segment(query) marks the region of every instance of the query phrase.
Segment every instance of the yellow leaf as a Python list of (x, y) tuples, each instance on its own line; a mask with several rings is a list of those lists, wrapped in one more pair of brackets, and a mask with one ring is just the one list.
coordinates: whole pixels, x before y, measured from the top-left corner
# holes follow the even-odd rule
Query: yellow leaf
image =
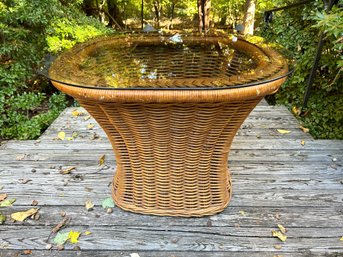
[(105, 161), (105, 155), (101, 155), (103, 156), (100, 156), (99, 161), (99, 166), (100, 166), (104, 165)]
[(91, 117), (92, 116), (87, 116), (83, 119), (86, 121), (90, 119)]
[(343, 241), (343, 235), (340, 239), (340, 241)]
[(273, 236), (278, 238), (283, 242), (285, 242), (287, 238), (287, 236), (283, 234), (281, 233), (283, 232), (278, 231), (274, 231), (273, 229), (272, 234)]
[(39, 209), (40, 208), (33, 208), (26, 211), (22, 212), (11, 213), (11, 218), (17, 221), (23, 221), (27, 218), (37, 213)]
[(87, 127), (87, 129), (92, 130), (93, 129), (95, 125), (93, 124), (88, 124)]
[(295, 106), (292, 107), (292, 112), (296, 115), (300, 115), (301, 113), (300, 109), (299, 109)]
[(280, 231), (284, 234), (285, 234), (287, 230), (286, 229), (285, 227), (280, 224), (277, 225)]
[(308, 133), (309, 133), (310, 130), (309, 129), (302, 126), (299, 126), (299, 127), (303, 132)]
[(244, 211), (242, 210), (239, 211), (239, 212), (241, 216), (245, 216), (246, 215)]
[(69, 168), (68, 168), (64, 170), (61, 170), (60, 173), (64, 175), (67, 174), (71, 173), (71, 170), (72, 172), (75, 168), (76, 170), (76, 166), (74, 166)]
[(60, 140), (64, 140), (65, 138), (65, 132), (62, 131), (57, 134), (59, 135), (57, 135)]
[(305, 141), (303, 139), (301, 142), (302, 147), (303, 146), (305, 145)]
[(68, 238), (70, 241), (70, 243), (74, 244), (78, 243), (78, 239), (81, 233), (82, 232), (74, 231), (71, 230), (69, 233)]
[(85, 235), (87, 236), (92, 234), (93, 233), (89, 231), (85, 231), (84, 234)]
[(88, 211), (93, 209), (94, 208), (94, 204), (91, 200), (87, 200), (85, 204), (85, 206)]
[(73, 116), (76, 117), (80, 115), (80, 113), (76, 110), (75, 109), (72, 113)]
[(288, 134), (292, 132), (288, 130), (278, 129), (277, 130), (278, 132), (282, 134)]
[(282, 245), (274, 245), (274, 248), (277, 250), (281, 250), (282, 249)]

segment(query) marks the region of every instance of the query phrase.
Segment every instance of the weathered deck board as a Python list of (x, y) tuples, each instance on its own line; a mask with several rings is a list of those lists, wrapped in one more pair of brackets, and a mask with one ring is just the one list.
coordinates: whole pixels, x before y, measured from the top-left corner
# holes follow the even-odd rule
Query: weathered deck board
[[(33, 200), (38, 201), (39, 212), (41, 216), (38, 220), (28, 219), (24, 222), (12, 223), (9, 218), (0, 228), (0, 257), (21, 256), (24, 249), (32, 249), (31, 256), (129, 256), (133, 253), (138, 253), (142, 257), (172, 256), (176, 257), (235, 256), (239, 257), (286, 256), (343, 256), (343, 241), (339, 241), (343, 234), (343, 142), (338, 140), (313, 140), (310, 135), (302, 132), (295, 118), (283, 107), (268, 107), (264, 102), (254, 110), (238, 132), (230, 152), (229, 168), (232, 174), (233, 184), (233, 196), (229, 206), (222, 213), (209, 217), (189, 218), (162, 217), (129, 213), (115, 207), (109, 215), (101, 206), (102, 200), (110, 196), (110, 183), (116, 167), (111, 147), (103, 132), (93, 119), (83, 120), (88, 114), (81, 108), (67, 108), (38, 141), (11, 141), (0, 146), (0, 191), (17, 200), (12, 207), (0, 208), (0, 212), (9, 217), (11, 213), (29, 209)], [(63, 231), (75, 230), (93, 232), (90, 236), (81, 235), (78, 245), (82, 250), (72, 250), (74, 246), (68, 243), (63, 251), (45, 249), (47, 238), (52, 228), (62, 220), (61, 210), (73, 219)], [(271, 236), (271, 231), (277, 229), (277, 224), (282, 224), (288, 229), (286, 242), (282, 242)], [(69, 138), (74, 131), (79, 134), (72, 140), (56, 140), (58, 131), (65, 131)], [(63, 175), (59, 173), (60, 165), (63, 169), (73, 166), (77, 167), (71, 174)], [(87, 211), (83, 205), (88, 198), (92, 200), (95, 206), (93, 211)], [(100, 168), (97, 161), (102, 154), (106, 155), (106, 165)], [(83, 116), (74, 117), (71, 113), (75, 109), (79, 112), (84, 112)], [(292, 132), (288, 134), (280, 134), (276, 129), (286, 129)], [(96, 124), (91, 131), (87, 127), (89, 123)], [(20, 179), (31, 179), (25, 184), (21, 184)], [(276, 249), (274, 245), (280, 245), (281, 249)]]

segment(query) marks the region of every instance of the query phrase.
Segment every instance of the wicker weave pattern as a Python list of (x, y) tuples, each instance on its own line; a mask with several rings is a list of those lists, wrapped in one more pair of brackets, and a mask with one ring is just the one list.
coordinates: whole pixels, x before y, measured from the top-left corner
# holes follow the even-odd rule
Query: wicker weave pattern
[(106, 132), (113, 146), (117, 162), (117, 170), (113, 182), (113, 197), (117, 205), (123, 209), (142, 213), (159, 215), (198, 216), (213, 214), (222, 210), (227, 206), (231, 196), (231, 180), (227, 167), (228, 153), (233, 138), (241, 123), (260, 100), (255, 99), (251, 101), (227, 103), (177, 104), (136, 104), (94, 103), (80, 100), (80, 102), (100, 124)]

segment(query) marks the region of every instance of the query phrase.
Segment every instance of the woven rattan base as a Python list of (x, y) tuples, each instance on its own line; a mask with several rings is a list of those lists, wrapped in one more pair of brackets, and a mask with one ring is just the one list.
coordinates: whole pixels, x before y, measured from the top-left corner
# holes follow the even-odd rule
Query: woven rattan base
[(123, 209), (139, 213), (160, 215), (179, 216), (200, 216), (214, 214), (223, 210), (229, 203), (231, 196), (231, 181), (227, 166), (230, 146), (238, 128), (261, 98), (234, 102), (202, 103), (145, 103), (141, 104), (125, 103), (97, 103), (80, 100), (80, 104), (85, 107), (104, 129), (113, 146), (117, 162), (117, 169), (113, 182), (113, 197), (117, 205)]
[[(140, 203), (135, 204), (130, 201), (126, 201), (116, 194), (117, 187), (112, 185), (112, 196), (117, 206), (124, 210), (138, 213), (165, 216), (193, 217), (199, 217), (208, 215), (212, 215), (220, 212), (224, 210), (228, 205), (230, 201), (232, 195), (231, 182), (229, 171), (227, 171), (228, 177), (227, 181), (222, 183), (223, 186), (226, 186), (226, 190), (227, 194), (225, 199), (223, 199), (216, 204), (210, 205), (208, 200), (195, 202), (193, 195), (187, 195), (176, 198), (172, 195), (166, 194), (164, 198), (159, 201), (165, 204), (158, 204), (158, 202), (150, 202), (150, 206), (148, 203), (145, 206)], [(115, 176), (113, 181), (113, 185), (117, 185), (119, 176)], [(204, 184), (209, 184), (211, 181), (198, 181), (199, 185)], [(180, 205), (181, 202), (186, 202), (188, 203), (185, 207), (184, 204)], [(174, 204), (169, 203), (174, 201)], [(119, 172), (115, 174), (119, 174)], [(168, 206), (167, 208), (164, 206)]]

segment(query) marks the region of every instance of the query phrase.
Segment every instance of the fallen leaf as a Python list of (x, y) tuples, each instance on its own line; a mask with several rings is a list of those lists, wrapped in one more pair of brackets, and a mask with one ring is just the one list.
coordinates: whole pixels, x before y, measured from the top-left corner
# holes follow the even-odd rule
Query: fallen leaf
[(242, 210), (239, 211), (239, 212), (241, 216), (245, 216), (246, 215), (244, 211)]
[(102, 201), (102, 207), (107, 209), (108, 208), (114, 208), (115, 206), (115, 204), (112, 198), (110, 197), (105, 199)]
[(277, 250), (281, 250), (282, 249), (282, 245), (274, 245), (274, 248)]
[(94, 206), (94, 204), (91, 200), (87, 200), (85, 204), (85, 206), (87, 210), (88, 211), (93, 210)]
[(75, 109), (72, 113), (72, 116), (77, 117), (77, 116), (81, 116), (83, 114), (81, 113), (76, 110)]
[(137, 253), (132, 253), (131, 252), (130, 257), (139, 257), (141, 256)]
[(6, 199), (7, 198), (7, 194), (5, 192), (4, 194), (0, 194), (0, 202)]
[(64, 245), (67, 240), (68, 240), (69, 236), (69, 232), (65, 232), (65, 233), (58, 232), (55, 237), (54, 236), (53, 242), (58, 245)]
[(303, 139), (301, 142), (302, 147), (303, 146), (305, 145), (305, 141)]
[(294, 114), (299, 116), (301, 114), (301, 110), (299, 109), (295, 106), (293, 106), (292, 109), (292, 111)]
[(29, 154), (21, 154), (16, 156), (16, 160), (23, 160), (29, 156)]
[(343, 241), (343, 235), (340, 239), (340, 241)]
[(39, 209), (37, 208), (34, 208), (30, 209), (26, 211), (13, 213), (11, 214), (11, 218), (14, 220), (23, 222), (25, 219), (37, 213)]
[(0, 203), (0, 207), (6, 207), (14, 205), (12, 204), (17, 200), (15, 199), (9, 199), (5, 200), (1, 202)]
[(9, 243), (0, 243), (0, 249), (8, 249), (10, 247)]
[(33, 206), (37, 206), (38, 205), (38, 201), (37, 200), (33, 200), (31, 204)]
[(280, 231), (284, 234), (287, 232), (286, 228), (280, 224), (277, 225)]
[(75, 168), (76, 170), (76, 166), (71, 166), (73, 167), (70, 167), (64, 170), (60, 170), (60, 173), (64, 175), (71, 173), (71, 170), (72, 172)]
[(52, 244), (46, 244), (45, 249), (47, 250), (51, 250), (53, 246)]
[(65, 138), (65, 132), (61, 131), (62, 132), (59, 132), (57, 136), (60, 140), (64, 140)]
[(310, 129), (307, 128), (302, 126), (299, 126), (300, 129), (305, 133), (309, 133)]
[(84, 118), (85, 122), (86, 121), (90, 119), (91, 117), (92, 116), (87, 116), (85, 117)]
[(23, 250), (22, 254), (24, 255), (28, 255), (32, 254), (32, 250)]
[(291, 133), (291, 131), (282, 129), (277, 129), (277, 131), (281, 134), (287, 134)]
[(78, 243), (78, 239), (81, 233), (82, 232), (74, 231), (71, 230), (68, 235), (68, 239), (70, 240), (70, 243), (74, 244)]
[(51, 234), (56, 234), (60, 229), (71, 221), (71, 218), (69, 217), (65, 217), (64, 219), (53, 228), (50, 235), (49, 236), (50, 239)]
[(87, 127), (87, 129), (92, 130), (93, 129), (95, 125), (93, 124), (88, 124)]
[(87, 236), (92, 234), (93, 233), (89, 231), (85, 231), (84, 234), (85, 235)]
[(21, 184), (26, 184), (31, 181), (33, 180), (30, 179), (18, 179), (18, 183)]
[(283, 242), (285, 242), (287, 238), (287, 236), (283, 234), (281, 233), (283, 232), (278, 231), (274, 231), (273, 229), (272, 233), (273, 237), (277, 237), (278, 238)]
[(100, 166), (104, 165), (105, 161), (105, 155), (101, 155), (99, 159), (99, 166)]
[(3, 185), (0, 185), (0, 190), (1, 190), (5, 187)]
[(0, 213), (0, 225), (2, 225), (6, 220), (6, 216)]

